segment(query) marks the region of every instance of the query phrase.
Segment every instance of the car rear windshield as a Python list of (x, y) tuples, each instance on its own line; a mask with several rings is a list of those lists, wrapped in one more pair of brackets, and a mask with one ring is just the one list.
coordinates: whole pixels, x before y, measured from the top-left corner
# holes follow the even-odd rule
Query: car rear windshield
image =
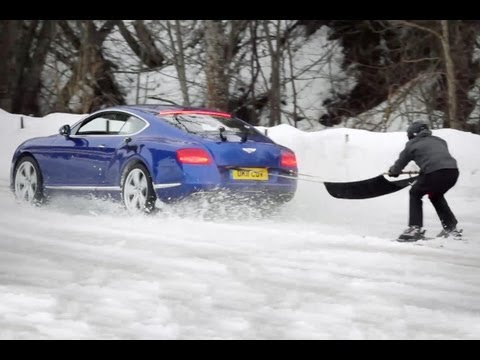
[(237, 118), (224, 116), (225, 115), (186, 113), (178, 113), (174, 114), (161, 114), (158, 116), (170, 124), (190, 133), (199, 134), (218, 133), (222, 127), (226, 133), (241, 133), (248, 132), (252, 129), (250, 126)]

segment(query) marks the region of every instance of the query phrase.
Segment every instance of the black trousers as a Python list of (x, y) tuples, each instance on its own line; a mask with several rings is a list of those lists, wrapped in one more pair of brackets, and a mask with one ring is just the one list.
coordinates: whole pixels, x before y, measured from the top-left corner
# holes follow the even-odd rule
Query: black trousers
[(445, 193), (455, 185), (459, 176), (459, 169), (442, 169), (430, 173), (421, 175), (413, 185), (410, 190), (410, 197), (409, 226), (415, 225), (423, 227), (423, 218), (422, 197), (427, 194), (436, 211), (439, 218), (444, 229), (453, 229), (458, 222), (451, 210), (444, 196)]

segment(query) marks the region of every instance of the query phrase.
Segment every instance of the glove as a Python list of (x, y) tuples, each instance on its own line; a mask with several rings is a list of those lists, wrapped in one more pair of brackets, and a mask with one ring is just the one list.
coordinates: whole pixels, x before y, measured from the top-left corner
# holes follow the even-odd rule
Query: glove
[(388, 171), (388, 176), (393, 177), (395, 178), (399, 176), (399, 173), (397, 173), (393, 171), (393, 167), (391, 167)]

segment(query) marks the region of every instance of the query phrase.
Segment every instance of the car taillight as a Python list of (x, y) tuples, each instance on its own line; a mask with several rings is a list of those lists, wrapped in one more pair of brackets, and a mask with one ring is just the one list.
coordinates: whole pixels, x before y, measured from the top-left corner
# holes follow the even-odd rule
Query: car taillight
[(185, 164), (190, 164), (207, 165), (211, 163), (211, 159), (209, 155), (205, 150), (197, 148), (188, 148), (186, 149), (181, 149), (177, 150), (177, 158), (180, 163)]
[(296, 157), (294, 153), (289, 151), (282, 151), (281, 154), (280, 165), (283, 167), (296, 167), (297, 165)]

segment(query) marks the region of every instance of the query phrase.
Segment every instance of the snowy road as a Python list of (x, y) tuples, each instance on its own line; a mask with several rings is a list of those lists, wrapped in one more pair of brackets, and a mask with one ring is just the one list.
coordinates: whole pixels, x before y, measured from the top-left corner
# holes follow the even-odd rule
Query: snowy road
[[(313, 210), (320, 212), (322, 207), (305, 209), (305, 199), (297, 199), (273, 219), (258, 219), (247, 214), (246, 220), (210, 221), (198, 218), (198, 209), (170, 209), (152, 217), (129, 217), (117, 204), (87, 199), (57, 199), (48, 208), (34, 209), (17, 205), (3, 183), (0, 190), (0, 338), (25, 339), (29, 338), (166, 339), (413, 339), (467, 339), (480, 338), (480, 250), (476, 243), (445, 243), (441, 249), (389, 242), (388, 237), (401, 231), (403, 209), (370, 216), (371, 224), (358, 225), (358, 215), (364, 213), (364, 203), (354, 203), (337, 222), (352, 225), (341, 227), (334, 223), (335, 214), (314, 220)], [(399, 216), (395, 229), (391, 225), (371, 226), (385, 216)], [(331, 202), (321, 190), (319, 197), (323, 197), (325, 209)], [(387, 209), (391, 200), (376, 203)], [(480, 229), (473, 223), (467, 225), (478, 234)], [(431, 213), (428, 222), (436, 223)], [(311, 216), (301, 216), (308, 210)]]
[[(128, 216), (119, 204), (90, 199), (54, 198), (47, 208), (31, 208), (18, 205), (8, 189), (9, 164), (13, 150), (22, 140), (37, 134), (51, 133), (63, 123), (64, 115), (58, 114), (44, 120), (26, 121), (27, 129), (15, 130), (16, 123), (0, 132), (0, 339), (480, 339), (480, 166), (476, 157), (480, 148), (479, 136), (447, 130), (439, 133), (448, 138), (461, 167), (460, 183), (446, 195), (469, 242), (437, 241), (421, 246), (391, 242), (407, 225), (408, 190), (369, 200), (341, 200), (330, 197), (321, 184), (301, 183), (295, 199), (271, 218), (259, 217), (257, 210), (246, 207), (233, 209), (227, 204), (220, 208), (215, 219), (209, 216), (202, 204), (170, 206), (154, 216)], [(281, 128), (269, 132), (281, 143), (291, 147), (298, 155), (301, 172), (324, 175), (326, 179), (362, 179), (380, 173), (394, 158), (405, 142), (404, 133), (385, 134), (351, 131), (348, 144), (341, 130), (308, 134)], [(441, 228), (431, 205), (425, 200), (424, 212), (427, 235), (435, 235)]]

